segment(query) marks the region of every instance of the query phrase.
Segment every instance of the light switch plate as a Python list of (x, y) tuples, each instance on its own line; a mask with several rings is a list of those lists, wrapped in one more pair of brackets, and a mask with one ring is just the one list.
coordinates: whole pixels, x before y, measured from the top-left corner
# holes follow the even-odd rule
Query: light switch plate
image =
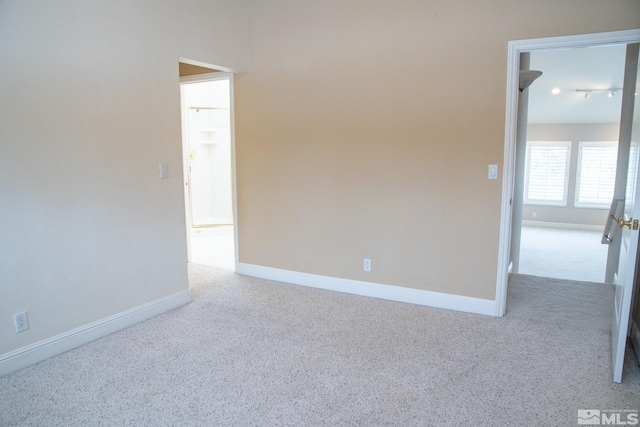
[(494, 164), (490, 164), (488, 168), (488, 179), (490, 179), (494, 180), (498, 179), (498, 165)]
[(160, 179), (166, 179), (168, 176), (167, 165), (165, 164), (159, 164), (159, 175)]

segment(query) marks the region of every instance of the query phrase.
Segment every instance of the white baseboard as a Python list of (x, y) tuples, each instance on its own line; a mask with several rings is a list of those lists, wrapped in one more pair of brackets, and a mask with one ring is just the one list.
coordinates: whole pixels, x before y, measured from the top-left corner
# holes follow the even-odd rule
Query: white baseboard
[(549, 228), (570, 229), (592, 231), (597, 231), (601, 233), (604, 231), (604, 225), (580, 224), (564, 223), (543, 221), (529, 220), (522, 220), (522, 226)]
[(443, 293), (415, 289), (361, 281), (312, 274), (242, 263), (238, 263), (236, 272), (244, 275), (293, 284), (358, 295), (434, 307), (492, 316), (496, 316), (496, 304), (494, 300), (489, 300)]
[(15, 350), (0, 356), (0, 376), (5, 375), (80, 346), (151, 318), (191, 302), (191, 292), (187, 289), (117, 314), (83, 326), (64, 333)]
[(631, 334), (631, 340), (633, 344), (638, 362), (640, 362), (640, 328), (638, 324), (634, 321), (632, 321)]

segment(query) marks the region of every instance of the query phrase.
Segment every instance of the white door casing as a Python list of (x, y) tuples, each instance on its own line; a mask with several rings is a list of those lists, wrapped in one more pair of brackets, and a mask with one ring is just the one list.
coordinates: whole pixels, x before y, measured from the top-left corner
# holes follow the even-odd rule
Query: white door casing
[(516, 137), (517, 130), (519, 63), (521, 53), (546, 50), (579, 48), (610, 45), (636, 43), (640, 42), (640, 29), (602, 33), (512, 41), (508, 42), (508, 58), (506, 102), (503, 187), (501, 206), (501, 217), (498, 260), (498, 271), (496, 289), (495, 316), (503, 316), (506, 311), (506, 302), (509, 271), (511, 238), (512, 230), (512, 199), (514, 194)]

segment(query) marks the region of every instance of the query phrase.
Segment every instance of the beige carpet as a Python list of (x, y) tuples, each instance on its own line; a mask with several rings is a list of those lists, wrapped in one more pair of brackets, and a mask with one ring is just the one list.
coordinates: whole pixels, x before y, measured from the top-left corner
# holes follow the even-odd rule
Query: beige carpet
[(415, 426), (436, 425), (577, 425), (578, 409), (640, 409), (640, 370), (634, 354), (629, 351), (622, 385), (611, 382), (608, 327), (610, 291), (605, 285), (575, 284), (515, 275), (509, 286), (509, 315), (500, 319), (349, 295), (243, 277), (227, 270), (195, 265), (189, 268), (194, 300), (191, 304), (0, 379), (0, 426), (140, 425), (154, 426), (389, 425)]
[(572, 280), (596, 282), (601, 283), (605, 281), (606, 262), (608, 253), (608, 246), (601, 244), (602, 232), (583, 230), (523, 226), (520, 253), (520, 260), (519, 273), (529, 275)]

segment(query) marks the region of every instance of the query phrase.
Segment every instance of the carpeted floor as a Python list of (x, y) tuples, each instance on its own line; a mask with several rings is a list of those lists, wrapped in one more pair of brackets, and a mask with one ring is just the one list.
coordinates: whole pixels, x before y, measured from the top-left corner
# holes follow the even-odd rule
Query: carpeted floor
[(507, 317), (496, 318), (373, 299), (244, 277), (227, 270), (193, 264), (190, 268), (193, 303), (0, 379), (0, 426), (142, 425), (152, 426), (391, 425), (411, 426), (450, 425), (494, 426), (499, 425), (577, 425), (578, 409), (640, 409), (640, 369), (633, 353), (629, 349), (622, 385), (611, 382), (608, 321), (612, 291), (605, 284), (579, 284), (514, 275), (510, 283)]
[(605, 281), (606, 264), (609, 246), (601, 244), (602, 232), (585, 230), (552, 228), (537, 226), (522, 226), (519, 273), (522, 274), (571, 280), (596, 282), (601, 283)]

